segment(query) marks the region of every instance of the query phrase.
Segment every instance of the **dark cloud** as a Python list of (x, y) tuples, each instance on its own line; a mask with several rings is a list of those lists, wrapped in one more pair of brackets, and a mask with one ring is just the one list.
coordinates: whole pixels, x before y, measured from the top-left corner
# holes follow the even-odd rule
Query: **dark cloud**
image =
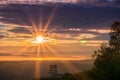
[[(78, 34), (76, 35), (81, 34), (85, 34), (85, 33), (89, 34), (102, 35), (109, 34), (107, 33), (102, 33), (90, 31), (86, 29), (86, 30), (81, 28), (81, 30), (79, 31), (65, 31), (67, 30), (63, 31), (58, 31), (60, 30), (54, 31), (55, 33), (64, 34), (69, 34), (67, 33), (72, 34)], [(98, 28), (98, 30), (99, 30), (99, 29)]]
[(98, 0), (94, 2), (93, 1), (92, 5), (101, 6), (105, 6), (116, 7), (120, 7), (120, 1), (118, 0)]
[(83, 40), (109, 40), (109, 35), (97, 35), (96, 37), (90, 38), (86, 38)]
[[(95, 35), (108, 35), (109, 33), (100, 33), (100, 32), (98, 32), (97, 30), (96, 31), (90, 31), (89, 29), (82, 29), (81, 27), (80, 30), (77, 31), (77, 30), (62, 29), (60, 30), (60, 29), (58, 30), (58, 29), (56, 29), (50, 33), (51, 35), (55, 33), (58, 34), (58, 35), (56, 35), (56, 38), (59, 34), (64, 35), (64, 34), (74, 35), (74, 37), (79, 35), (79, 34), (86, 34), (87, 33), (87, 34), (93, 34), (93, 35), (95, 34)], [(7, 31), (13, 32), (13, 33), (23, 33), (23, 34), (31, 34), (31, 32), (26, 27), (15, 27)], [(19, 36), (20, 37), (28, 38), (32, 36)], [(49, 36), (49, 31), (46, 31), (47, 34), (46, 35)], [(103, 29), (103, 30), (106, 30), (106, 29)], [(99, 30), (99, 29), (98, 30)], [(102, 30), (102, 29), (101, 29)], [(54, 35), (55, 36), (55, 35)]]
[(8, 5), (4, 7), (0, 8), (0, 16), (3, 18), (0, 18), (1, 23), (2, 22), (14, 24), (23, 25), (32, 26), (31, 19), (37, 24), (37, 27), (40, 23), (40, 18), (42, 13), (44, 14), (43, 19), (43, 24), (45, 25), (49, 17), (52, 12), (56, 7), (57, 6), (56, 14), (55, 14), (51, 24), (50, 24), (49, 28), (53, 28), (55, 26), (59, 26), (59, 28), (68, 28), (72, 27), (87, 28), (95, 28), (95, 25), (98, 28), (104, 28), (104, 26), (108, 26), (109, 25), (114, 21), (120, 20), (120, 8), (114, 7), (107, 7), (109, 6), (103, 7), (95, 6), (87, 4), (82, 5), (82, 4), (77, 5), (75, 4), (61, 4), (59, 5), (56, 4), (52, 5)]
[(8, 53), (0, 53), (0, 56), (14, 56), (12, 54)]
[(4, 35), (0, 35), (0, 38), (4, 38)]
[(5, 32), (0, 32), (0, 38), (5, 38), (9, 36), (9, 34)]
[(12, 29), (8, 30), (8, 31), (16, 33), (22, 33), (27, 34), (31, 34), (29, 30), (27, 28), (23, 27), (15, 27)]

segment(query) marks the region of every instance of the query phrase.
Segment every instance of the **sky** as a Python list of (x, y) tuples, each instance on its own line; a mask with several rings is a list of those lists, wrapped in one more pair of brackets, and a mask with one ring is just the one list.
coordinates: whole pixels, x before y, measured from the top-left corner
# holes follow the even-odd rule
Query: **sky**
[[(0, 55), (1, 61), (8, 60), (35, 60), (35, 57), (39, 57), (39, 59), (48, 60), (73, 60), (90, 59), (95, 50), (98, 50), (101, 44), (104, 43), (108, 43), (109, 37), (110, 27), (114, 21), (120, 21), (120, 1), (118, 0), (69, 0), (66, 4), (65, 0), (48, 0), (48, 1), (53, 3), (47, 3), (36, 5), (28, 5), (30, 4), (22, 5), (23, 4), (17, 5), (19, 4), (15, 5), (8, 4), (4, 5), (0, 4)], [(44, 42), (39, 44), (36, 44), (36, 37), (39, 36), (43, 36), (44, 40)], [(62, 3), (57, 3), (59, 2), (64, 2)]]

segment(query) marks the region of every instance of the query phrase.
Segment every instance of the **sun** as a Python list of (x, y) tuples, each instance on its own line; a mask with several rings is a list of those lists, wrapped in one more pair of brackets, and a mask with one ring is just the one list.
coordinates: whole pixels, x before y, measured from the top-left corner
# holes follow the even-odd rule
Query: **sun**
[(41, 36), (37, 36), (33, 42), (32, 40), (32, 43), (39, 44), (44, 42), (44, 38)]
[(41, 61), (43, 59), (41, 58), (37, 58), (37, 60)]
[(45, 39), (41, 36), (37, 36), (35, 42), (38, 43), (42, 43), (44, 40)]
[(42, 36), (37, 36), (36, 39), (37, 44), (38, 43), (42, 43), (44, 39), (43, 38)]

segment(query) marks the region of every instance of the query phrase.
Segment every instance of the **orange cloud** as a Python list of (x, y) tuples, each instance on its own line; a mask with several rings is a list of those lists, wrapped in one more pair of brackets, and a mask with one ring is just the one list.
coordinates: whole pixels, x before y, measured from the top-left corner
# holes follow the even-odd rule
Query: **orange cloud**
[(89, 29), (88, 31), (101, 33), (106, 33), (106, 34), (110, 33), (110, 30), (108, 29)]

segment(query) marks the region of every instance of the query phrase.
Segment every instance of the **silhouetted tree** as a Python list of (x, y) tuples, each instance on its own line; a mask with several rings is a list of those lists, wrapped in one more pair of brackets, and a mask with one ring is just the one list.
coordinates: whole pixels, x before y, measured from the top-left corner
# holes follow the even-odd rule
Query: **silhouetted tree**
[(65, 74), (64, 74), (61, 80), (77, 80), (76, 77), (71, 74), (67, 73)]
[(91, 68), (93, 69), (86, 72), (91, 79), (94, 80), (120, 80), (120, 22), (114, 22), (111, 27), (110, 37), (109, 44), (102, 44), (101, 48), (100, 49), (100, 50), (95, 51), (94, 58), (95, 59), (93, 68)]
[(80, 72), (76, 74), (75, 75), (77, 80), (90, 80), (90, 79), (86, 73), (87, 72)]

